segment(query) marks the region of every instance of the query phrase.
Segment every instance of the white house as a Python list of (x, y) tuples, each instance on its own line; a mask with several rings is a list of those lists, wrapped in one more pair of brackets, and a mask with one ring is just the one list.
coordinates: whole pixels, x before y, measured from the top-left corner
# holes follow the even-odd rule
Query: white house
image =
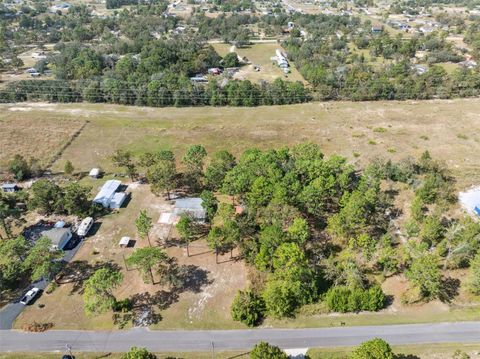
[(95, 203), (101, 204), (104, 208), (109, 208), (112, 201), (121, 184), (121, 181), (117, 180), (108, 180), (102, 187), (99, 192), (96, 196), (93, 201)]

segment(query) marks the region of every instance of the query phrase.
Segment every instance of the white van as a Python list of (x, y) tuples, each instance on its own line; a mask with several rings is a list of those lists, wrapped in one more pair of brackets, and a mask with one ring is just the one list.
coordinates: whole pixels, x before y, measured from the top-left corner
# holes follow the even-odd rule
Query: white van
[(84, 219), (83, 219), (78, 228), (77, 232), (78, 236), (83, 237), (85, 237), (88, 233), (88, 232), (91, 228), (94, 222), (93, 218), (92, 217), (88, 217)]

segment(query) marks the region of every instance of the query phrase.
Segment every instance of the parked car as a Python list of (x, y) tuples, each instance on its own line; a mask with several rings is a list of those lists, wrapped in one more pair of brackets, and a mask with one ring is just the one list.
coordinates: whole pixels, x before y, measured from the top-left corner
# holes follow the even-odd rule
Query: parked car
[(77, 232), (78, 236), (83, 237), (85, 237), (88, 233), (92, 226), (94, 222), (93, 218), (91, 217), (85, 217), (87, 218), (83, 219), (78, 228)]
[(21, 304), (26, 305), (32, 301), (38, 294), (40, 291), (41, 290), (37, 287), (34, 287), (28, 291), (20, 301)]

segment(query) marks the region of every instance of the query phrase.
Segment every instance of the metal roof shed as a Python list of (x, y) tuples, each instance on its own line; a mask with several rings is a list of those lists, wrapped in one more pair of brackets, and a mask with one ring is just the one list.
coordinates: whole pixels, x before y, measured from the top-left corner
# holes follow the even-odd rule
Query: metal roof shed
[(178, 216), (184, 215), (185, 214), (190, 215), (196, 220), (201, 222), (205, 221), (206, 217), (206, 212), (202, 205), (202, 198), (182, 198), (175, 201), (175, 207), (173, 213)]
[(104, 208), (108, 208), (110, 205), (110, 203), (119, 187), (121, 185), (121, 181), (117, 180), (108, 180), (102, 187), (101, 189), (92, 202), (101, 204)]
[(117, 209), (121, 207), (125, 200), (127, 196), (128, 195), (124, 192), (116, 192), (110, 202), (109, 207), (112, 209)]

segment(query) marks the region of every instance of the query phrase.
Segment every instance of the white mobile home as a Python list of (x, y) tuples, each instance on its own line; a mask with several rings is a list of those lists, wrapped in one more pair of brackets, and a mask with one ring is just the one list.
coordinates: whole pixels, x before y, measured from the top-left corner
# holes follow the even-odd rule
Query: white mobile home
[(108, 180), (102, 187), (98, 194), (96, 196), (93, 201), (95, 203), (101, 204), (104, 208), (109, 208), (112, 201), (117, 191), (121, 184), (121, 181), (117, 180)]

